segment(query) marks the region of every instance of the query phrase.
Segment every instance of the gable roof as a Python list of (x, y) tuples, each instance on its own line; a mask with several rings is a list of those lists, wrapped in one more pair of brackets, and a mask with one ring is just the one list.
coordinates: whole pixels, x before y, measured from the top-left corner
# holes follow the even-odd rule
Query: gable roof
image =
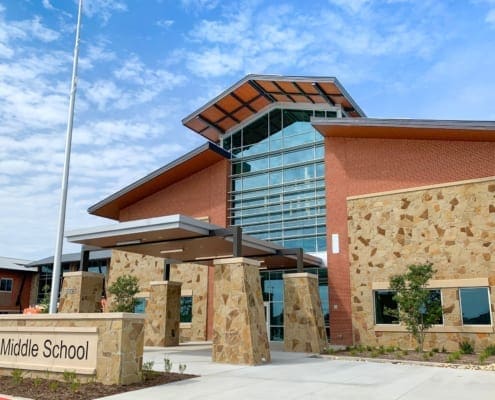
[(184, 125), (211, 141), (218, 142), (220, 136), (247, 119), (260, 112), (266, 107), (275, 103), (302, 103), (311, 104), (326, 103), (333, 106), (340, 105), (346, 116), (353, 118), (366, 116), (357, 104), (335, 77), (314, 77), (263, 75), (250, 74), (242, 79), (200, 108), (182, 120)]
[(37, 268), (27, 267), (27, 264), (28, 266), (30, 262), (29, 260), (19, 259), (7, 257), (0, 257), (0, 269), (9, 270), (21, 271), (28, 272), (37, 272)]
[(88, 208), (88, 213), (113, 219), (118, 219), (120, 210), (156, 192), (201, 170), (222, 160), (230, 158), (231, 154), (210, 141), (201, 146), (125, 187)]

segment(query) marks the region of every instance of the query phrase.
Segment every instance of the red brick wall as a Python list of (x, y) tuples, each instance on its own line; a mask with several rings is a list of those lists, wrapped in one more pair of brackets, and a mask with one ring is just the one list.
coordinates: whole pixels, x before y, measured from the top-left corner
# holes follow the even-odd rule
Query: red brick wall
[(176, 214), (182, 214), (193, 217), (209, 217), (209, 222), (222, 226), (226, 226), (227, 220), (227, 202), (228, 182), (229, 160), (221, 161), (148, 197), (121, 210), (119, 221), (126, 221)]
[[(331, 341), (336, 344), (352, 344), (352, 334), (349, 261), (347, 245), (348, 239), (346, 198), (350, 196), (478, 178), (495, 176), (495, 142), (480, 142), (374, 139), (325, 138), (325, 145), (328, 253)], [(340, 234), (340, 254), (331, 254), (331, 233)]]
[[(13, 279), (13, 288), (12, 292), (0, 292), (0, 312), (9, 310), (16, 310), (21, 313), (23, 309), (29, 307), (32, 273), (24, 273), (16, 271), (6, 270), (0, 270), (0, 278), (9, 278)], [(20, 305), (15, 305), (21, 288), (23, 277), (25, 277), (25, 281), (22, 290), (20, 301)]]

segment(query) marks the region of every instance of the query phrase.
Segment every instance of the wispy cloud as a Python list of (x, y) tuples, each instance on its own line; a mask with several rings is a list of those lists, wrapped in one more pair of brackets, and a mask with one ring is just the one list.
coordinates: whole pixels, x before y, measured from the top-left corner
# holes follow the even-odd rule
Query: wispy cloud
[(165, 29), (169, 28), (174, 24), (174, 20), (168, 19), (162, 19), (155, 22), (155, 25), (161, 28), (165, 28)]
[(122, 0), (86, 0), (84, 3), (84, 10), (86, 14), (90, 17), (97, 17), (101, 19), (104, 23), (108, 22), (114, 12), (124, 12), (128, 10), (126, 3)]

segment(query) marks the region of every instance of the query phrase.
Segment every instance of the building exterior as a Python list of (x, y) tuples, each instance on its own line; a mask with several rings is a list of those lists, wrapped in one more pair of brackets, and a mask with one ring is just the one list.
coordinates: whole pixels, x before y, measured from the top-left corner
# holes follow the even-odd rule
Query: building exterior
[[(368, 118), (335, 78), (293, 77), (248, 75), (183, 120), (183, 124), (207, 139), (206, 144), (88, 208), (90, 213), (115, 220), (124, 226), (141, 221), (140, 229), (157, 217), (181, 214), (225, 228), (242, 227), (242, 233), (287, 249), (299, 249), (322, 262), (305, 264), (317, 276), (320, 297), (330, 340), (333, 344), (413, 345), (404, 327), (383, 315), (383, 306), (393, 306), (387, 284), (390, 276), (405, 271), (408, 264), (432, 262), (437, 271), (431, 286), (442, 302), (444, 313), (442, 321), (427, 337), (427, 346), (456, 349), (459, 341), (467, 337), (480, 347), (493, 340), (493, 287), (495, 283), (495, 122), (474, 121), (397, 120)], [(181, 340), (205, 340), (212, 336), (213, 306), (213, 266), (211, 260), (231, 256), (217, 252), (211, 257), (181, 258), (179, 263), (170, 260), (185, 249), (170, 247), (157, 253), (151, 245), (167, 241), (156, 235), (153, 244), (145, 234), (137, 241), (115, 236), (113, 243), (89, 232), (87, 238), (77, 242), (113, 248), (108, 277), (109, 284), (122, 272), (138, 275), (145, 299), (151, 281), (164, 279), (181, 281), (184, 315), (191, 309), (189, 320), (181, 323)], [(271, 262), (260, 271), (267, 326), (271, 341), (284, 337), (283, 303), (283, 276), (295, 267)]]
[(22, 313), (24, 309), (35, 303), (36, 289), (36, 275), (37, 269), (28, 266), (30, 261), (21, 259), (17, 259), (5, 257), (0, 257), (0, 314), (13, 314)]
[[(47, 257), (42, 259), (34, 261), (28, 263), (29, 268), (36, 272), (36, 282), (33, 293), (35, 300), (32, 304), (39, 304), (45, 296), (50, 294), (52, 279), (53, 263), (54, 257)], [(111, 251), (107, 250), (102, 250), (98, 251), (93, 251), (89, 256), (87, 268), (88, 271), (106, 275), (108, 266), (110, 262)], [(81, 253), (68, 253), (62, 255), (61, 262), (61, 269), (63, 273), (77, 271), (80, 269), (81, 259)]]

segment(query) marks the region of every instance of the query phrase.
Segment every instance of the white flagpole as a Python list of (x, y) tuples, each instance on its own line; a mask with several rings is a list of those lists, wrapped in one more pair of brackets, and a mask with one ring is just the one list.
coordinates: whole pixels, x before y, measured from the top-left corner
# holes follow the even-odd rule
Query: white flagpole
[(54, 259), (51, 290), (49, 310), (50, 314), (56, 313), (60, 282), (61, 270), (61, 262), (64, 234), (66, 211), (66, 207), (71, 148), (75, 98), (77, 86), (77, 73), (79, 49), (79, 40), (83, 0), (79, 0), (78, 14), (77, 21), (72, 74), (69, 108), (65, 150), (65, 157), (62, 181), (62, 186), (58, 225), (57, 238)]

